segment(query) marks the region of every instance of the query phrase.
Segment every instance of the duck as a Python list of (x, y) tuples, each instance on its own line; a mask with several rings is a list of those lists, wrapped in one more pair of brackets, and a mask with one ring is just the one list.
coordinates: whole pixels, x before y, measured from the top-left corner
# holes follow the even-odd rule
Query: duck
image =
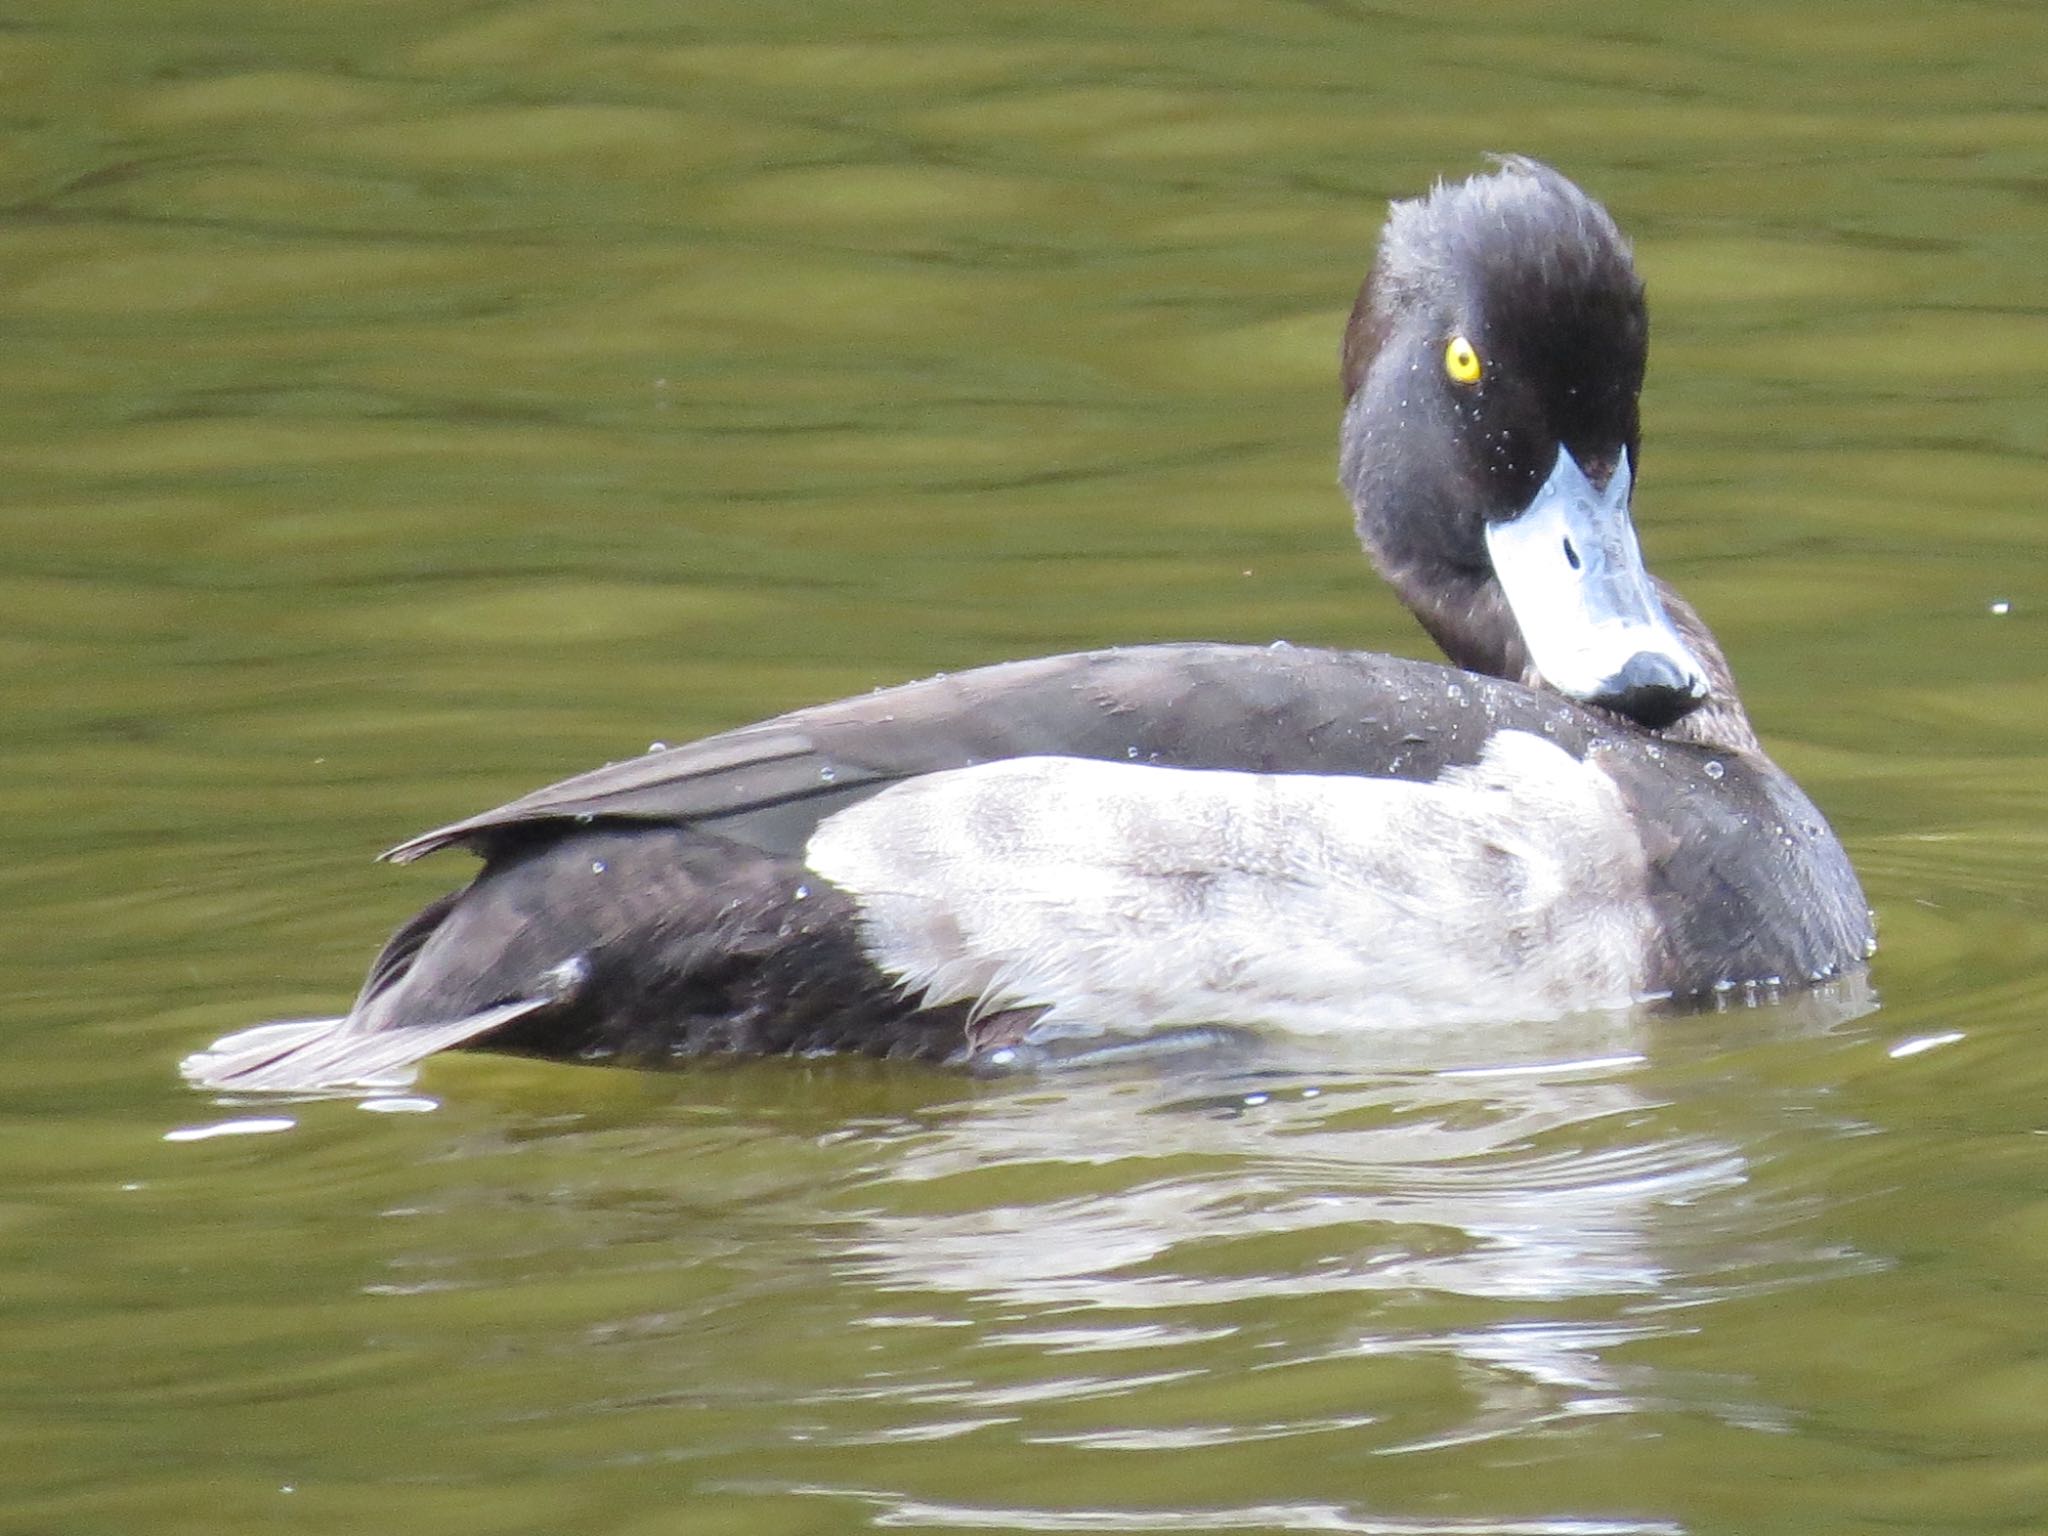
[(1548, 164), (1513, 155), (1392, 206), (1342, 339), (1339, 473), (1365, 553), (1449, 663), (1337, 649), (1190, 642), (1105, 649), (996, 664), (817, 705), (602, 767), (402, 842), (382, 856), (399, 864), (457, 847), (482, 861), (470, 883), (429, 903), (385, 944), (346, 1015), (245, 1028), (184, 1061), (185, 1077), (207, 1090), (300, 1092), (402, 1081), (432, 1053), (466, 1047), (572, 1061), (658, 1067), (727, 1054), (859, 1053), (973, 1067), (1070, 1041), (1126, 1041), (1212, 1030), (1366, 1034), (1781, 995), (1862, 970), (1875, 948), (1872, 916), (1849, 859), (1821, 812), (1761, 748), (1721, 649), (1693, 606), (1646, 570), (1633, 520), (1648, 332), (1644, 290), (1627, 240), (1603, 206)]

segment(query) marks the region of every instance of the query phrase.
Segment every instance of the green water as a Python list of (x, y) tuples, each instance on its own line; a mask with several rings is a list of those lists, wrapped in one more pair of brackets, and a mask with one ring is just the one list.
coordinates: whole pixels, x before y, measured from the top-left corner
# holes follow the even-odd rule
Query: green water
[[(0, 662), (8, 1067), (0, 1123), (0, 1528), (10, 1532), (1352, 1531), (1394, 1536), (2048, 1530), (2048, 650), (2047, 16), (2030, 4), (730, 4), (644, 0), (18, 0), (0, 27)], [(459, 857), (388, 870), (373, 850), (581, 767), (807, 701), (1015, 654), (1182, 636), (1423, 648), (1353, 551), (1333, 472), (1335, 342), (1387, 198), (1472, 169), (1490, 148), (1543, 154), (1588, 184), (1636, 236), (1656, 315), (1639, 514), (1650, 556), (1718, 626), (1771, 746), (1837, 822), (1881, 917), (1875, 995), (1655, 1026), (1612, 1021), (1288, 1055), (1254, 1083), (1143, 1074), (989, 1085), (893, 1065), (764, 1063), (653, 1077), (474, 1057), (435, 1062), (410, 1101), (284, 1105), (270, 1134), (183, 1138), (268, 1111), (216, 1105), (177, 1083), (178, 1056), (234, 1026), (342, 1006), (389, 927), (462, 873)]]

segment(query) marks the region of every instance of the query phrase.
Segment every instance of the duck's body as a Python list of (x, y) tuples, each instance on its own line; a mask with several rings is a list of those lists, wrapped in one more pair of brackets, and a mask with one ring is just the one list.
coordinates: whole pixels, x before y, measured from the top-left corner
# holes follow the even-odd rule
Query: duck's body
[(1868, 912), (1847, 859), (1817, 810), (1759, 749), (1712, 638), (1687, 606), (1642, 576), (1627, 515), (1643, 337), (1639, 286), (1606, 215), (1553, 171), (1514, 161), (1500, 172), (1398, 207), (1346, 341), (1345, 473), (1368, 550), (1464, 670), (1371, 654), (1196, 644), (1126, 649), (1009, 663), (820, 706), (601, 769), (401, 845), (398, 860), (461, 844), (485, 860), (473, 884), (424, 910), (391, 941), (347, 1017), (244, 1031), (187, 1062), (195, 1081), (231, 1088), (302, 1088), (364, 1081), (454, 1045), (646, 1063), (717, 1052), (854, 1051), (959, 1060), (1053, 1033), (1212, 1023), (1357, 1030), (1563, 1013), (1663, 996), (1803, 985), (1860, 966), (1872, 947)]

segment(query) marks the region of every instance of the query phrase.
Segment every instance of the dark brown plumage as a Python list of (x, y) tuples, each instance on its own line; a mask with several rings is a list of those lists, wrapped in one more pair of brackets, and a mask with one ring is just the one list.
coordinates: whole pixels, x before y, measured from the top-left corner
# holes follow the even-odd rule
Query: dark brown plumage
[[(1598, 768), (1617, 786), (1647, 857), (1645, 991), (1688, 995), (1742, 983), (1794, 986), (1861, 966), (1871, 946), (1869, 915), (1849, 862), (1817, 810), (1760, 751), (1720, 652), (1693, 610), (1659, 587), (1673, 631), (1700, 666), (1699, 693), (1618, 692), (1603, 702), (1568, 699), (1543, 682), (1489, 557), (1488, 529), (1519, 517), (1562, 452), (1598, 487), (1637, 456), (1647, 319), (1627, 246), (1606, 213), (1554, 170), (1513, 159), (1497, 171), (1396, 206), (1345, 338), (1342, 476), (1372, 559), (1463, 672), (1387, 656), (1278, 647), (1156, 646), (1011, 663), (840, 701), (612, 765), (399, 845), (399, 861), (459, 845), (484, 860), (472, 884), (431, 906), (392, 939), (347, 1018), (235, 1035), (187, 1064), (195, 1082), (225, 1088), (308, 1088), (371, 1078), (453, 1044), (648, 1064), (715, 1052), (856, 1051), (948, 1060), (1023, 1034), (1037, 1010), (1012, 1011), (972, 1032), (968, 1003), (923, 1007), (871, 950), (860, 898), (825, 881), (805, 861), (811, 835), (832, 816), (897, 784), (1009, 758), (1050, 757), (1246, 773), (1342, 775), (1434, 784), (1447, 768), (1475, 763), (1498, 732), (1527, 732)], [(1475, 385), (1446, 381), (1439, 357), (1451, 337), (1469, 337), (1486, 370)], [(1649, 726), (1622, 713), (1641, 697)]]

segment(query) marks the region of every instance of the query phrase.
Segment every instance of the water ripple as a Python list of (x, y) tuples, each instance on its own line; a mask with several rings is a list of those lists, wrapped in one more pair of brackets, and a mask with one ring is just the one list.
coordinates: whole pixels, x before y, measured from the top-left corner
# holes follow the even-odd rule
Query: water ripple
[(896, 1498), (882, 1493), (809, 1486), (792, 1491), (809, 1495), (857, 1500), (876, 1505), (873, 1523), (883, 1527), (928, 1527), (1049, 1532), (1197, 1532), (1259, 1530), (1345, 1533), (1349, 1536), (1684, 1536), (1684, 1527), (1664, 1520), (1600, 1519), (1575, 1516), (1496, 1520), (1400, 1518), (1364, 1515), (1340, 1504), (1305, 1502), (1250, 1505), (1230, 1508), (1131, 1510), (1060, 1510), (1013, 1506), (975, 1506)]

